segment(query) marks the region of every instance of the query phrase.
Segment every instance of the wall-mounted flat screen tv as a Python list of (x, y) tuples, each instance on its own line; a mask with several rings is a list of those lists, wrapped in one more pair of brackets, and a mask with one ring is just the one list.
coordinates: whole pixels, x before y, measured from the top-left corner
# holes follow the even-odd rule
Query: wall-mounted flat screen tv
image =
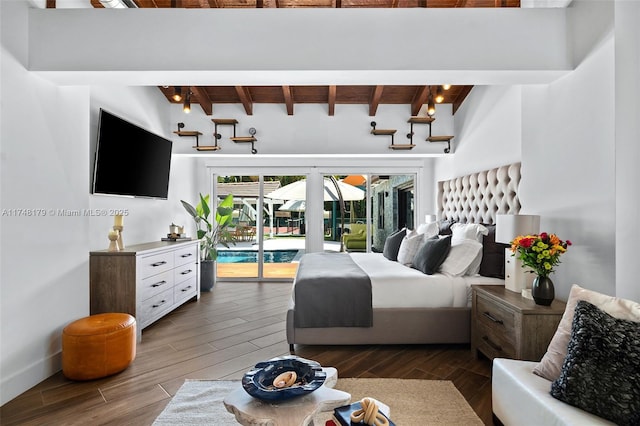
[(168, 190), (171, 160), (172, 141), (154, 134), (104, 110), (100, 109), (93, 184), (93, 193), (138, 197), (167, 199)]

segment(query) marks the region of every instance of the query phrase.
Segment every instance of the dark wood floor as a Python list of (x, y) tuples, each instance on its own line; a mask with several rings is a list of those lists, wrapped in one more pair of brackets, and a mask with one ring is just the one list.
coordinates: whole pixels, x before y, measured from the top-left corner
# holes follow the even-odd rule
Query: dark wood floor
[[(285, 337), (285, 315), (291, 285), (284, 283), (221, 283), (217, 283), (212, 293), (204, 293), (199, 301), (188, 303), (144, 331), (136, 359), (128, 369), (114, 376), (89, 382), (72, 382), (57, 373), (0, 408), (0, 424), (6, 425), (150, 425), (167, 404), (186, 378), (199, 379), (238, 379), (257, 362), (289, 353)], [(485, 423), (491, 425), (491, 400), (490, 363), (487, 359), (474, 360), (467, 346), (435, 345), (412, 345), (408, 346), (296, 346), (296, 354), (337, 368), (339, 377), (408, 378), (451, 380)]]

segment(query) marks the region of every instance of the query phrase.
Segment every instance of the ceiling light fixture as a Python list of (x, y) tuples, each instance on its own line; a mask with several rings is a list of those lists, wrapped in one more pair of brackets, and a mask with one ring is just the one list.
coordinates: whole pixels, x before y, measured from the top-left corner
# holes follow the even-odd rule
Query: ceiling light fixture
[(184, 113), (190, 113), (191, 109), (191, 91), (187, 91), (187, 93), (184, 100), (183, 109)]
[(429, 86), (429, 91), (427, 109), (427, 115), (429, 116), (433, 116), (435, 113), (435, 106), (431, 89), (431, 86)]
[(444, 100), (443, 90), (442, 86), (438, 86), (436, 90), (436, 94), (435, 99), (436, 103), (442, 103)]
[(174, 92), (172, 96), (172, 99), (177, 102), (183, 101), (182, 100), (182, 91), (181, 86), (175, 86), (174, 88)]
[(442, 85), (442, 87), (445, 91), (450, 89), (451, 87), (451, 85), (449, 84), (444, 84), (446, 85)]

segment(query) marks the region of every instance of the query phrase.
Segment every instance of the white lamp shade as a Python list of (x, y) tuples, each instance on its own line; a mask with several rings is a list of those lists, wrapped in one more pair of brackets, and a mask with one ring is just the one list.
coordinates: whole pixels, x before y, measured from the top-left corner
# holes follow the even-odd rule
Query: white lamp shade
[(506, 215), (498, 214), (496, 217), (496, 228), (495, 241), (499, 243), (510, 244), (513, 239), (520, 235), (537, 234), (540, 228), (540, 216), (536, 215)]

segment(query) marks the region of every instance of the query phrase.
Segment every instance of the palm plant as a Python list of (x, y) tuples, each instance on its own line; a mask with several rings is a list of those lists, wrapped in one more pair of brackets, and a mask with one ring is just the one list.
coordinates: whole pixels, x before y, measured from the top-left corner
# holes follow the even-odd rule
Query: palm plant
[(228, 248), (230, 243), (235, 243), (235, 238), (228, 228), (232, 223), (233, 203), (233, 195), (229, 194), (223, 199), (217, 207), (215, 213), (215, 221), (209, 219), (211, 212), (209, 205), (209, 195), (204, 196), (200, 193), (200, 201), (195, 208), (186, 201), (180, 200), (186, 210), (194, 219), (197, 229), (197, 237), (201, 242), (201, 260), (216, 260), (218, 253), (217, 248), (219, 243)]

